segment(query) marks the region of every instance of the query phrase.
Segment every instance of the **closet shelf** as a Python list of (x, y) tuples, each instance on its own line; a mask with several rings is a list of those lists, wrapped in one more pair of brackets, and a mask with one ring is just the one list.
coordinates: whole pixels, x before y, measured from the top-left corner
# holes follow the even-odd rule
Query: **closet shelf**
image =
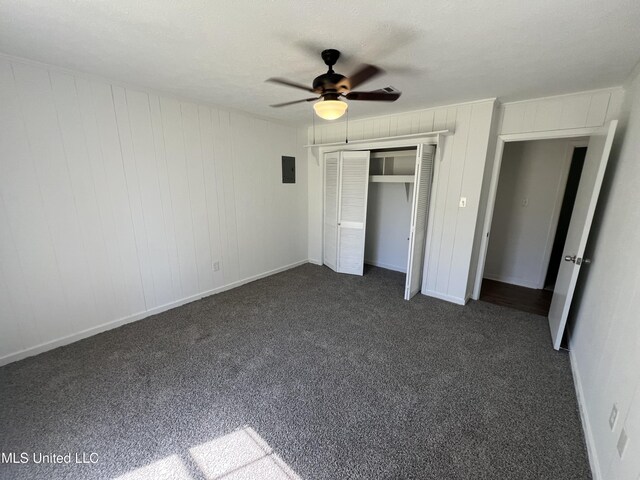
[(370, 182), (377, 183), (414, 183), (415, 179), (415, 175), (370, 175), (369, 178)]

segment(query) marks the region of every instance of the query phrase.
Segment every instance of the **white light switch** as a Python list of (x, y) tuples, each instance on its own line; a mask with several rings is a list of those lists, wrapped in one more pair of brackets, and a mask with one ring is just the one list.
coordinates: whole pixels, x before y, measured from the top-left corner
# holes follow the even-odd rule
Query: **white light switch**
[(461, 208), (465, 208), (467, 203), (467, 201), (466, 197), (462, 197), (460, 198), (459, 207)]
[(522, 206), (527, 207), (529, 203), (529, 199), (528, 198), (524, 198), (522, 201)]

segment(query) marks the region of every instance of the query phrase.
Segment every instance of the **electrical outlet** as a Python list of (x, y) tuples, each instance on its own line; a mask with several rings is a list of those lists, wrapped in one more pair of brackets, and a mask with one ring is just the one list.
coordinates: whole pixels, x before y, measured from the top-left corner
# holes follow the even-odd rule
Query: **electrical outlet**
[(622, 458), (623, 455), (627, 444), (628, 442), (628, 437), (625, 430), (623, 428), (620, 434), (619, 439), (617, 445), (617, 449), (620, 457)]
[(216, 262), (213, 262), (212, 267), (213, 271), (216, 272), (220, 270), (220, 263), (218, 261), (214, 261)]
[(467, 204), (467, 200), (466, 197), (462, 197), (460, 198), (459, 207), (461, 208), (465, 208)]
[(618, 405), (614, 404), (611, 411), (609, 419), (609, 421), (610, 428), (613, 432), (616, 422), (618, 413), (617, 406)]
[(522, 206), (525, 207), (529, 205), (529, 200), (528, 198), (524, 198), (522, 201)]

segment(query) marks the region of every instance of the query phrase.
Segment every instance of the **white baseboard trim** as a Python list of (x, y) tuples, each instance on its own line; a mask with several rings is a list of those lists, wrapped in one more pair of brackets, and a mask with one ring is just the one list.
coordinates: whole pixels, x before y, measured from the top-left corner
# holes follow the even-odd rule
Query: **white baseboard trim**
[(579, 372), (573, 352), (570, 349), (569, 355), (572, 374), (574, 382), (582, 426), (585, 437), (586, 446), (593, 480), (600, 480), (603, 478), (601, 472), (593, 435), (588, 416), (582, 384)]
[(466, 305), (469, 299), (468, 297), (462, 298), (444, 294), (430, 290), (425, 290), (420, 292), (423, 293), (421, 294), (432, 297), (453, 303), (460, 305)]
[(398, 266), (372, 260), (368, 260), (366, 259), (365, 258), (364, 263), (370, 265), (386, 269), (403, 273), (407, 274), (406, 273), (406, 267), (400, 267)]
[(482, 276), (487, 279), (503, 283), (520, 286), (527, 288), (534, 289), (543, 289), (538, 283), (532, 283), (524, 281), (515, 277), (502, 277), (498, 275), (494, 275), (489, 273), (486, 273)]
[(297, 262), (240, 280), (194, 295), (141, 312), (122, 318), (107, 322), (103, 324), (31, 347), (0, 357), (0, 366), (4, 365), (57, 348), (126, 324), (131, 323), (162, 312), (172, 309), (208, 296), (226, 291), (257, 280), (309, 263), (308, 259)]
[(322, 266), (323, 264), (322, 260), (314, 259), (309, 259), (308, 262), (309, 263), (316, 265)]

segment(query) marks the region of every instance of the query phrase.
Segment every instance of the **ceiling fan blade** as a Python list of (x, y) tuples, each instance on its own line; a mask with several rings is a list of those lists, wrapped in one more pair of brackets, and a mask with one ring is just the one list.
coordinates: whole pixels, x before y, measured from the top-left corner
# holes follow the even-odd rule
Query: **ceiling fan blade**
[(385, 72), (377, 66), (366, 64), (362, 64), (358, 70), (347, 79), (346, 79), (349, 85), (349, 89), (351, 90), (362, 84)]
[(317, 100), (317, 97), (314, 97), (310, 98), (299, 100), (282, 103), (278, 104), (271, 105), (269, 106), (274, 107), (276, 108), (295, 104), (300, 103), (308, 102)]
[(382, 92), (356, 92), (352, 91), (345, 95), (347, 99), (352, 100), (382, 101), (393, 101), (397, 100), (401, 96), (401, 92), (390, 93)]
[(265, 81), (269, 82), (279, 84), (287, 86), (304, 90), (308, 92), (314, 92), (314, 90), (304, 85), (281, 78), (270, 78)]

